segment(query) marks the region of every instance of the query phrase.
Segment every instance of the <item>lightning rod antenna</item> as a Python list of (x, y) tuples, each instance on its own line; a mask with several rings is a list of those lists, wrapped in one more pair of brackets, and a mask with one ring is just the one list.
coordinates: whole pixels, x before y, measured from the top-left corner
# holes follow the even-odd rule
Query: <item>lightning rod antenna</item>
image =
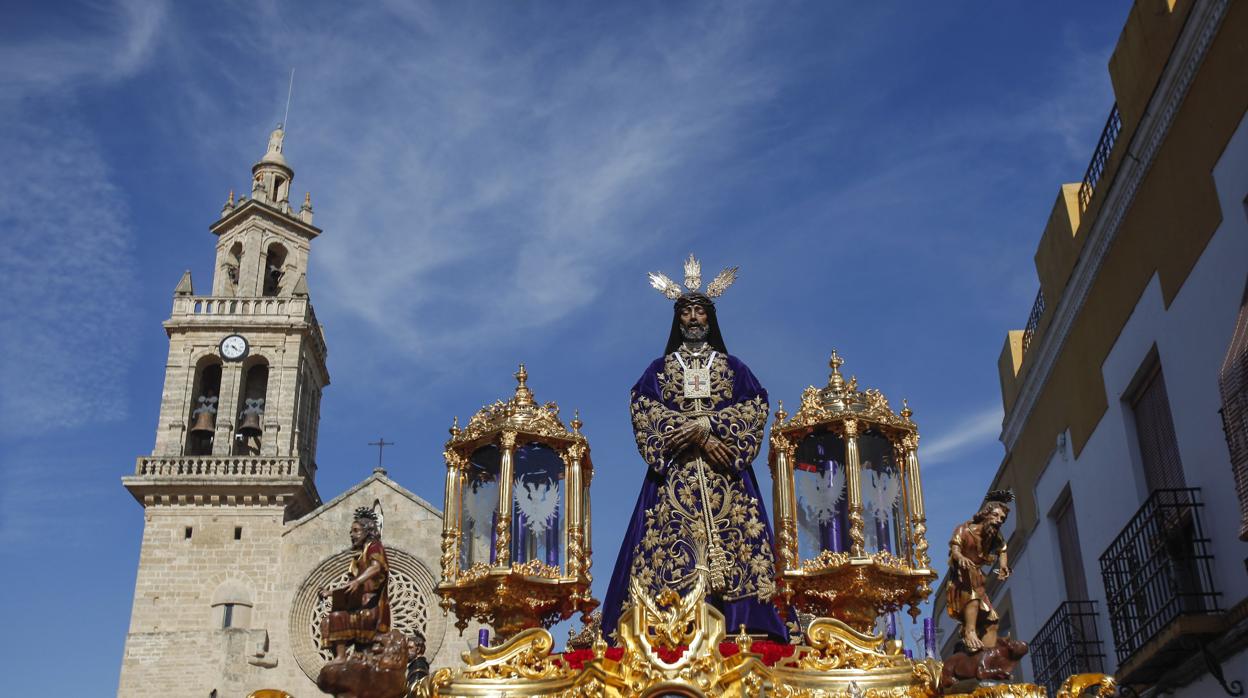
[(282, 124), (283, 130), (288, 130), (287, 124), (288, 122), (289, 110), (291, 99), (293, 92), (293, 79), (295, 70), (292, 66), (288, 88), (288, 94), (283, 121)]

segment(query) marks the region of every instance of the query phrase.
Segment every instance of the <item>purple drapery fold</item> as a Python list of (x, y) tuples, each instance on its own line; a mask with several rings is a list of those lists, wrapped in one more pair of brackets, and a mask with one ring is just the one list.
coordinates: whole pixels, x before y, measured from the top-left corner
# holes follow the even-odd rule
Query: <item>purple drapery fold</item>
[[(645, 533), (647, 511), (656, 506), (664, 476), (655, 463), (650, 462), (631, 518), (622, 542), (602, 609), (602, 633), (609, 638), (616, 629), (627, 597), (634, 552)], [(709, 594), (707, 599), (724, 614), (727, 628), (735, 629), (744, 624), (749, 631), (766, 633), (773, 637), (787, 641), (788, 632), (775, 607), (770, 603), (751, 597), (725, 602)], [(726, 359), (734, 377), (731, 399), (715, 406), (716, 410), (758, 397), (767, 402), (767, 393), (746, 365), (734, 356), (726, 355)], [(764, 529), (762, 533), (768, 549), (774, 549), (772, 531), (751, 462), (737, 462), (737, 473), (740, 477), (742, 490), (756, 501)], [(678, 406), (663, 400), (657, 376), (664, 370), (665, 357), (661, 357), (650, 364), (632, 389), (633, 396), (643, 396), (678, 411)]]
[(546, 564), (555, 567), (559, 566), (560, 554), (559, 546), (560, 544), (559, 538), (560, 534), (558, 512), (551, 515), (551, 520), (545, 532), (546, 554)]
[(496, 564), (497, 560), (497, 524), (499, 516), (497, 509), (492, 513), (490, 531), (490, 542), (489, 557), (490, 565)]
[[(821, 543), (821, 549), (840, 553), (843, 549), (841, 533), (842, 502), (838, 501), (833, 507), (833, 515), (828, 523), (820, 525)], [(826, 463), (826, 471), (829, 484), (836, 472), (837, 461), (829, 459)], [(834, 497), (840, 494), (829, 490)], [(819, 449), (822, 456), (822, 444)]]

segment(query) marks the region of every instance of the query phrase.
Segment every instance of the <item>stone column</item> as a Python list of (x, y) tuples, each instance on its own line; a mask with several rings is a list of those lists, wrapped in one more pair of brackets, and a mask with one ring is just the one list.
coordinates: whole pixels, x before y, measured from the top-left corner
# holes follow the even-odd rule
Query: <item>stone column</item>
[(212, 453), (214, 457), (230, 456), (233, 450), (234, 438), (234, 430), (241, 410), (239, 390), (241, 378), (242, 364), (238, 362), (227, 362), (222, 365), (221, 387), (218, 403), (217, 421)]

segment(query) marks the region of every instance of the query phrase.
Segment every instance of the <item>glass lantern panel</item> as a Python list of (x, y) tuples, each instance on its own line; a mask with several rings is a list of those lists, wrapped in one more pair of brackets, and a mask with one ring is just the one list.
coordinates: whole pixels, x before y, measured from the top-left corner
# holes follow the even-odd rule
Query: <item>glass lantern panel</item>
[(529, 443), (518, 447), (515, 455), (513, 488), (512, 559), (514, 565), (535, 560), (560, 569), (562, 555), (562, 507), (565, 500), (564, 483), (564, 463), (555, 450), (543, 444)]
[(864, 535), (867, 553), (886, 552), (905, 558), (907, 553), (905, 545), (905, 516), (903, 508), (903, 479), (895, 457), (892, 441), (875, 429), (867, 429), (858, 439), (864, 519)]
[(793, 465), (799, 559), (810, 559), (818, 556), (821, 551), (841, 552), (848, 550), (848, 529), (845, 487), (846, 478), (844, 465), (845, 441), (840, 435), (821, 429), (809, 435), (798, 444)]
[(477, 449), (470, 458), (461, 489), (461, 513), (460, 569), (465, 570), (478, 563), (493, 564), (496, 558), (497, 516), (501, 462), (501, 453), (496, 445), (490, 444)]

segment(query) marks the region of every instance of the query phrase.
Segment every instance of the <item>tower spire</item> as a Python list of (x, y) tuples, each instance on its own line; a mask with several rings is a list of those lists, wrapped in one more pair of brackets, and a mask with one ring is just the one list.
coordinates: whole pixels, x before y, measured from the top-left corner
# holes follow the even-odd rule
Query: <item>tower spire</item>
[(283, 125), (278, 123), (270, 135), (265, 155), (253, 167), (253, 198), (278, 207), (285, 213), (290, 213), (289, 195), (294, 173), (283, 155), (285, 134)]

